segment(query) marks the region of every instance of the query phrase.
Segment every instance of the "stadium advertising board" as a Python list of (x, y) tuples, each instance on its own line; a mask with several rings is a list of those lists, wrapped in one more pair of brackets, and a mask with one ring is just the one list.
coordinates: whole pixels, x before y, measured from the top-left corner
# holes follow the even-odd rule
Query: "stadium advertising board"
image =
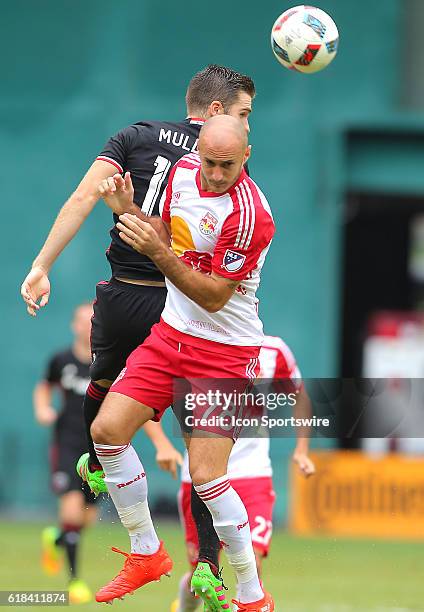
[(293, 470), (291, 476), (290, 526), (292, 531), (298, 534), (321, 534), (351, 536), (424, 539), (424, 459), (394, 454), (377, 457), (354, 451), (340, 451), (336, 452), (317, 452), (310, 454), (316, 466), (317, 472), (313, 479), (305, 480)]

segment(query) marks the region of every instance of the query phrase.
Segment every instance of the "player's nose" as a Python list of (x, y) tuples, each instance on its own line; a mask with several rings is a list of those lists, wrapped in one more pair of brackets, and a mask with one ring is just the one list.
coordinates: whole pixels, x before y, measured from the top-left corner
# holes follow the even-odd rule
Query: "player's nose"
[(217, 182), (221, 182), (223, 178), (223, 173), (221, 169), (214, 169), (213, 175), (212, 177), (213, 181)]

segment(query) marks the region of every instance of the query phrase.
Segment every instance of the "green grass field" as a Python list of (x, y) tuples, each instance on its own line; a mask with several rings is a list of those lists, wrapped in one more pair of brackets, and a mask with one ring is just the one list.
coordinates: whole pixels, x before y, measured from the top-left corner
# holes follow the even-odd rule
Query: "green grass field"
[[(316, 538), (312, 539), (294, 538), (280, 531), (274, 534), (271, 556), (266, 563), (264, 577), (266, 586), (274, 595), (277, 612), (405, 612), (409, 610), (424, 610), (424, 557), (422, 545), (411, 543), (381, 542)], [(42, 574), (39, 563), (40, 525), (15, 523), (0, 523), (1, 562), (0, 567), (0, 590), (31, 590), (66, 589), (66, 574), (49, 579)], [(176, 525), (164, 524), (159, 527), (160, 536), (164, 539), (175, 564), (172, 577), (147, 586), (133, 596), (114, 603), (114, 607), (125, 612), (167, 612), (176, 593), (179, 576), (186, 570), (185, 555), (181, 531)], [(110, 579), (122, 568), (123, 557), (109, 551), (112, 545), (128, 550), (128, 541), (124, 531), (119, 525), (100, 525), (85, 534), (81, 563), (81, 575), (94, 590)], [(234, 593), (234, 585), (227, 567), (224, 574), (231, 593)], [(88, 611), (100, 610), (100, 604), (93, 603), (79, 607)], [(43, 610), (48, 607), (38, 606), (30, 609)]]

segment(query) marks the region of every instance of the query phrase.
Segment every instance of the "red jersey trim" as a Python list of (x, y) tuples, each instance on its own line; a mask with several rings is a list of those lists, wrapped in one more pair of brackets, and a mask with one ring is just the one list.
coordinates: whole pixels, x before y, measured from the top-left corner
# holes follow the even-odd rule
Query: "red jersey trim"
[(122, 174), (124, 170), (120, 164), (111, 158), (110, 158), (106, 156), (99, 156), (95, 158), (97, 159), (96, 160), (104, 161), (109, 163), (116, 167), (121, 174)]

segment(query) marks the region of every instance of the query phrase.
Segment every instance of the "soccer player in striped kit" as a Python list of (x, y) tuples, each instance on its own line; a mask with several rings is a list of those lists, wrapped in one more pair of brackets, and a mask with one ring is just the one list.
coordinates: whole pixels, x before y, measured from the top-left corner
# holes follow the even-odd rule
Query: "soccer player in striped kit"
[[(123, 240), (135, 249), (149, 256), (166, 276), (168, 295), (160, 323), (154, 326), (149, 337), (128, 359), (125, 367), (114, 383), (91, 429), (96, 451), (104, 470), (109, 492), (131, 539), (139, 542), (144, 552), (137, 555), (125, 553), (127, 560), (120, 574), (96, 594), (97, 601), (110, 601), (168, 573), (173, 564), (156, 534), (148, 509), (146, 473), (130, 442), (135, 432), (149, 419), (159, 419), (174, 399), (173, 386), (175, 378), (212, 379), (238, 378), (241, 391), (259, 374), (258, 358), (263, 339), (262, 323), (258, 317), (256, 291), (259, 285), (260, 273), (275, 230), (269, 206), (264, 195), (243, 169), (250, 153), (245, 126), (235, 118), (223, 115), (209, 119), (202, 128), (199, 139), (199, 156), (190, 153), (178, 162), (171, 173), (163, 203), (162, 219), (170, 229), (171, 249), (162, 242), (152, 226), (132, 215), (123, 214), (117, 227)], [(214, 436), (193, 436), (189, 443), (190, 471), (195, 489), (213, 517), (213, 524), (237, 577), (239, 595), (235, 604), (239, 611), (273, 612), (274, 605), (271, 595), (263, 591), (258, 577), (246, 510), (227, 477), (227, 463), (233, 444), (233, 432), (213, 429)], [(212, 611), (228, 609), (222, 585), (213, 588), (198, 577), (193, 586)], [(101, 195), (108, 200), (118, 196), (110, 193), (109, 181), (103, 181)], [(203, 389), (201, 380), (194, 390)]]

